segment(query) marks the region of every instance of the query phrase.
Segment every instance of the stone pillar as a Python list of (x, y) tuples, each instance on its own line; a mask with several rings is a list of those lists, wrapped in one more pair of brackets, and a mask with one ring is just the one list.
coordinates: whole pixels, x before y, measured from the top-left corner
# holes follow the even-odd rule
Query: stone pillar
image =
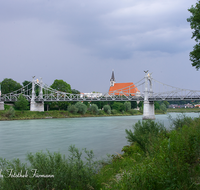
[(44, 102), (43, 101), (39, 103), (36, 103), (35, 100), (35, 81), (33, 76), (32, 85), (32, 96), (30, 106), (30, 111), (38, 111), (43, 112), (44, 110)]
[[(154, 120), (155, 118), (154, 106), (154, 102), (153, 101), (149, 102), (151, 101), (148, 101), (148, 97), (150, 94), (150, 98), (151, 97), (153, 93), (152, 89), (152, 85), (151, 76), (148, 72), (148, 74), (146, 74), (145, 79), (145, 84), (144, 99), (143, 114), (143, 118), (141, 119), (145, 120), (149, 119)], [(148, 88), (148, 79), (150, 82), (150, 93), (149, 95)]]
[(44, 110), (44, 102), (38, 103), (34, 101), (35, 102), (31, 101), (30, 107), (30, 111), (38, 111), (43, 112)]
[(4, 110), (4, 102), (2, 101), (0, 101), (0, 110)]
[(145, 120), (149, 120), (148, 119), (154, 120), (155, 118), (154, 106), (154, 102), (153, 101), (149, 102), (150, 101), (144, 101), (143, 112), (143, 118), (141, 119)]

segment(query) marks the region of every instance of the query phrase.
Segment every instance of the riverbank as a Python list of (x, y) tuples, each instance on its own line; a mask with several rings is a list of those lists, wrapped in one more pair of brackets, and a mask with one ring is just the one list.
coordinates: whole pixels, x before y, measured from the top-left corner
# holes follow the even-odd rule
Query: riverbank
[(182, 113), (191, 112), (200, 112), (200, 109), (198, 108), (169, 108), (168, 107), (167, 112), (178, 112)]
[[(144, 114), (142, 112), (138, 110), (134, 110), (134, 112), (124, 112), (112, 114), (108, 114), (101, 110), (98, 114), (94, 114), (90, 112), (86, 112), (86, 114), (78, 114), (80, 113), (73, 114), (67, 111), (63, 110), (58, 110), (46, 111), (42, 112), (25, 110), (26, 111), (21, 111), (15, 110), (15, 115), (12, 117), (9, 116), (8, 111), (9, 110), (2, 110), (4, 111), (0, 111), (0, 121), (11, 120), (20, 120), (39, 119), (44, 119), (63, 118), (71, 118), (90, 117), (99, 117), (118, 116), (125, 116), (140, 115)], [(167, 113), (173, 112), (182, 113), (196, 112), (200, 112), (200, 109), (198, 108), (178, 108), (172, 109), (174, 108), (170, 109), (167, 109)], [(166, 114), (160, 110), (155, 110), (155, 114)]]
[(8, 111), (9, 110), (2, 110), (4, 111), (0, 111), (0, 121), (11, 120), (20, 120), (39, 119), (44, 119), (63, 118), (71, 118), (90, 117), (98, 117), (117, 116), (125, 116), (138, 115), (142, 115), (142, 113), (136, 110), (135, 110), (134, 114), (129, 112), (119, 113), (112, 114), (108, 114), (103, 111), (101, 111), (97, 114), (93, 114), (90, 112), (85, 112), (87, 113), (83, 115), (78, 113), (74, 114), (64, 110), (59, 111), (57, 110), (40, 112), (36, 111), (31, 111), (27, 110), (25, 111), (21, 111), (15, 110), (15, 115), (12, 117), (9, 116)]

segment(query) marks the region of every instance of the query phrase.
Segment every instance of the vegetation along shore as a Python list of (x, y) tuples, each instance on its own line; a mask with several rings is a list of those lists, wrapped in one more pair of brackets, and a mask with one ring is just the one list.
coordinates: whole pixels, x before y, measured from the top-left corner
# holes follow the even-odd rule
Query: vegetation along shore
[(150, 189), (154, 190), (175, 189), (200, 189), (200, 183), (199, 179), (200, 173), (200, 118), (192, 118), (182, 115), (175, 119), (171, 119), (173, 126), (169, 131), (161, 124), (151, 120), (143, 121), (139, 121), (133, 126), (133, 130), (126, 130), (126, 137), (129, 145), (122, 148), (123, 153), (111, 156), (104, 160), (95, 161), (93, 151), (85, 149), (80, 150), (73, 146), (69, 146), (70, 155), (66, 158), (58, 152), (52, 153), (48, 151), (44, 152), (38, 152), (34, 154), (30, 153), (27, 154), (27, 163), (22, 163), (19, 159), (9, 160), (0, 158), (1, 175), (0, 182), (0, 189), (10, 190), (19, 189), (23, 190), (28, 189), (44, 189), (87, 190), (92, 189), (105, 190), (109, 189), (122, 190), (133, 190)]

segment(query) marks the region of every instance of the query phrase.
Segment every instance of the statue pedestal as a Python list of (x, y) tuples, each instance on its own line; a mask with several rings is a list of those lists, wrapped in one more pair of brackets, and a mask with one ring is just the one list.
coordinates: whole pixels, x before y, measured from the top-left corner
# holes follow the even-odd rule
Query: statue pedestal
[(44, 102), (38, 103), (34, 102), (36, 101), (31, 101), (30, 106), (30, 111), (38, 111), (43, 112), (44, 110)]
[(143, 118), (141, 119), (145, 120), (152, 119), (150, 120), (155, 120), (154, 104), (153, 100), (152, 102), (146, 101), (144, 101), (143, 112)]

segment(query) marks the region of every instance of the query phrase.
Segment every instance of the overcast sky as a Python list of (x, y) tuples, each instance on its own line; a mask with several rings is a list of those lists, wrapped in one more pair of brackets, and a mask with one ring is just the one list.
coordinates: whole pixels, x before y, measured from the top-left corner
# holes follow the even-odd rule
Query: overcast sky
[(61, 79), (70, 84), (72, 88), (84, 92), (89, 92), (93, 91), (104, 92), (108, 91), (111, 77), (112, 69), (114, 69), (116, 82), (136, 82), (144, 77), (144, 70), (148, 70), (153, 73), (153, 78), (164, 83), (181, 88), (200, 90), (200, 72), (190, 65), (189, 52), (192, 51), (195, 41), (191, 39), (192, 31), (189, 24), (186, 19), (191, 15), (187, 10), (198, 1), (196, 0), (169, 0), (165, 1), (157, 0), (53, 0), (0, 0), (0, 82), (5, 78), (11, 78), (21, 83), (25, 80), (32, 80), (32, 76), (42, 77), (44, 82), (51, 85), (55, 79)]

